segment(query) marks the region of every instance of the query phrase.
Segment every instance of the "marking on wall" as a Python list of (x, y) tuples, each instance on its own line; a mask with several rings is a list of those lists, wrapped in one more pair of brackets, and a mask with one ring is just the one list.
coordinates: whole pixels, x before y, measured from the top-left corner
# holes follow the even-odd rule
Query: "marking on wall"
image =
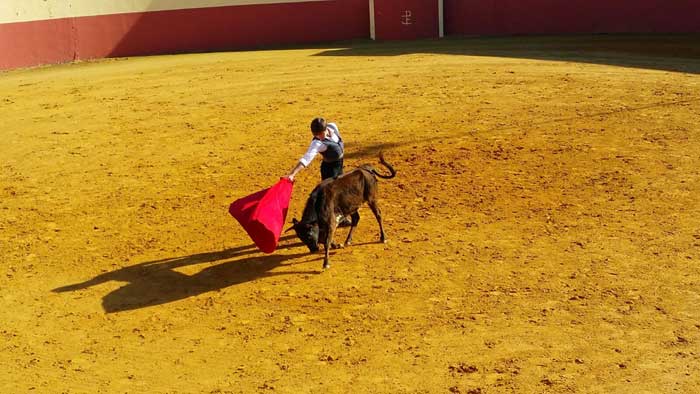
[(401, 24), (404, 25), (409, 25), (413, 24), (412, 11), (408, 10), (406, 10), (402, 13), (401, 18)]

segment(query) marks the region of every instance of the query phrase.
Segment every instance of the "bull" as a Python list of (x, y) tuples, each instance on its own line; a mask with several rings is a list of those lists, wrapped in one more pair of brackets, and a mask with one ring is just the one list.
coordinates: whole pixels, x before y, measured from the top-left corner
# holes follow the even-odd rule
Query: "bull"
[(365, 164), (349, 172), (334, 178), (324, 180), (315, 187), (307, 200), (301, 220), (293, 219), (293, 225), (285, 231), (294, 230), (298, 238), (314, 253), (319, 250), (319, 245), (323, 243), (325, 253), (323, 266), (324, 270), (329, 268), (329, 252), (332, 247), (343, 247), (343, 245), (336, 245), (332, 243), (334, 234), (340, 219), (350, 216), (351, 220), (350, 229), (344, 244), (350, 246), (354, 231), (359, 221), (360, 217), (358, 210), (365, 201), (374, 215), (379, 225), (380, 235), (380, 242), (385, 243), (386, 238), (382, 222), (381, 211), (377, 203), (377, 193), (378, 183), (377, 178), (388, 179), (395, 177), (396, 172), (392, 166), (386, 162), (382, 153), (379, 158), (381, 164), (389, 170), (390, 174), (386, 175), (379, 173), (371, 164)]

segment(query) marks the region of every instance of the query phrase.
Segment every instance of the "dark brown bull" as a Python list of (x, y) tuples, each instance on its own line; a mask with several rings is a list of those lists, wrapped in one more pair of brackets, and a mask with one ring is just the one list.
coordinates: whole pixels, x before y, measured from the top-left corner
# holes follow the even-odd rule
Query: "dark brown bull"
[(327, 179), (318, 184), (311, 193), (307, 201), (301, 220), (293, 219), (293, 226), (286, 230), (294, 229), (297, 235), (305, 244), (311, 252), (318, 252), (320, 243), (324, 245), (325, 253), (323, 269), (329, 268), (329, 251), (332, 245), (333, 236), (338, 224), (338, 219), (350, 215), (352, 223), (344, 245), (350, 245), (352, 241), (352, 236), (360, 218), (358, 210), (365, 201), (372, 211), (379, 225), (380, 233), (380, 242), (387, 242), (383, 228), (381, 212), (377, 204), (377, 177), (387, 179), (395, 177), (396, 172), (390, 164), (385, 161), (383, 155), (379, 154), (380, 163), (390, 171), (390, 175), (383, 175), (379, 173), (370, 164), (365, 164), (354, 170), (335, 178)]

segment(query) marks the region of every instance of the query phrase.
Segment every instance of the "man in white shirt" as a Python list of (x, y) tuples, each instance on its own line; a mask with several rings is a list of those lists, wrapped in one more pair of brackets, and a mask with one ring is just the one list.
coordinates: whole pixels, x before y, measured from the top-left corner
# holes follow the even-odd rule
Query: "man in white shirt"
[(334, 123), (327, 123), (325, 119), (320, 117), (312, 120), (311, 127), (313, 138), (307, 151), (292, 170), (285, 177), (292, 181), (298, 172), (305, 168), (310, 164), (317, 154), (321, 154), (323, 161), (320, 168), (322, 180), (339, 176), (343, 173), (344, 144), (339, 132), (337, 125)]

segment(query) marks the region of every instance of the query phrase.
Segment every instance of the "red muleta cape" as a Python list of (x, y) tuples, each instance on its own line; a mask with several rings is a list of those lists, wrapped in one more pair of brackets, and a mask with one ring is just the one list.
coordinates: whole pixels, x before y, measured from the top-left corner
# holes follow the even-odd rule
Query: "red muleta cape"
[(271, 253), (275, 251), (285, 222), (294, 183), (283, 177), (281, 180), (271, 187), (234, 201), (229, 208), (229, 213), (240, 223), (259, 249), (265, 253)]

